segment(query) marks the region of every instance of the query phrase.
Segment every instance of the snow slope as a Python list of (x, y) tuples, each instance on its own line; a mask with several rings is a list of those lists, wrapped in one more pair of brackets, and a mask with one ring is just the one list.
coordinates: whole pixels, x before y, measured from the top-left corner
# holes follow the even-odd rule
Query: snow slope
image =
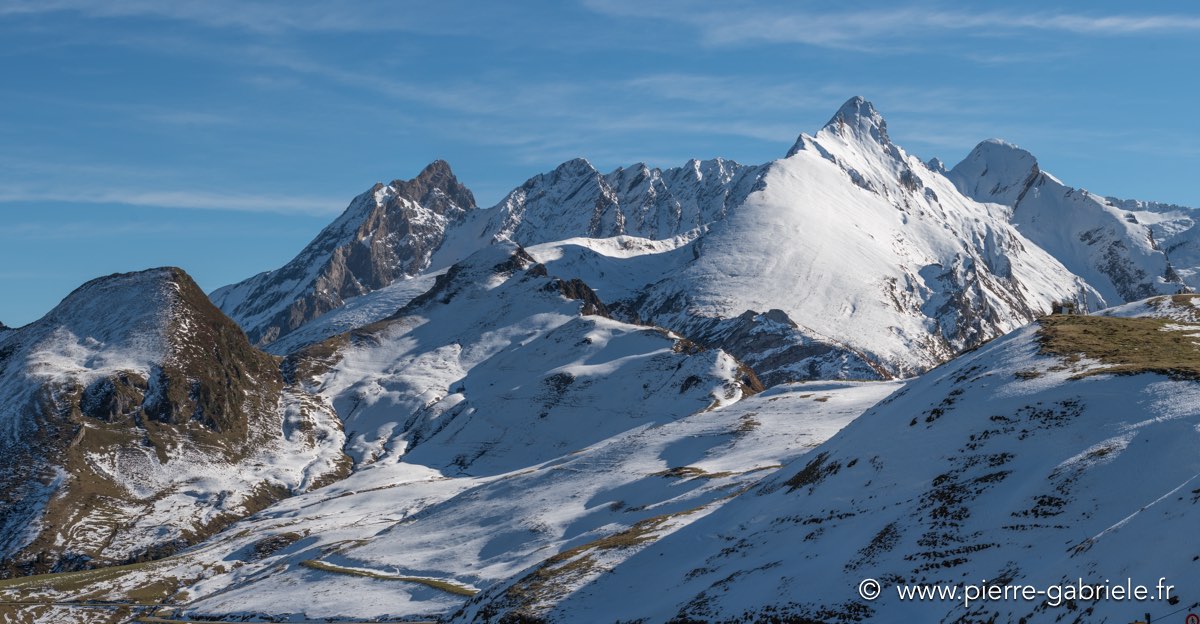
[[(563, 281), (550, 275), (516, 244), (490, 245), (448, 270), (429, 291), (386, 320), (314, 348), (318, 353), (333, 349), (327, 369), (307, 379), (312, 390), (330, 398), (343, 419), (350, 442), (348, 450), (359, 462), (400, 459), (444, 469), (489, 473), (544, 460), (629, 427), (631, 422), (656, 422), (736, 400), (745, 392), (741, 365), (718, 350), (682, 357), (678, 339), (656, 329), (626, 325), (595, 314), (580, 316), (580, 302), (569, 298)], [(727, 380), (717, 387), (704, 380), (714, 378)]]
[(429, 290), (444, 271), (431, 271), (412, 277), (401, 278), (378, 290), (346, 300), (344, 304), (306, 323), (264, 347), (265, 351), (282, 356), (301, 348), (371, 324), (387, 318), (412, 300)]
[[(534, 577), (570, 566), (572, 558), (524, 573), (477, 596), (456, 621), (497, 621), (506, 614), (536, 616), (548, 621), (793, 621), (852, 622), (868, 621), (1125, 622), (1149, 611), (1156, 619), (1200, 601), (1199, 553), (1189, 536), (1197, 521), (1200, 463), (1194, 451), (1200, 426), (1200, 389), (1194, 380), (1147, 373), (1115, 376), (1101, 373), (1108, 364), (1085, 353), (1077, 359), (1043, 353), (1036, 325), (1020, 330), (934, 370), (872, 408), (824, 444), (711, 514), (664, 536), (655, 536), (605, 562), (604, 573), (580, 578), (547, 594), (526, 593)], [(1178, 604), (1156, 601), (1077, 600), (1055, 606), (1045, 597), (1024, 601), (900, 600), (896, 584), (956, 585), (987, 582), (1047, 586), (1077, 582), (1092, 583), (1172, 584)], [(870, 577), (884, 588), (878, 600), (866, 601), (858, 595), (859, 582)], [(1200, 325), (1166, 323), (1158, 331), (1194, 337)], [(1115, 339), (1142, 326), (1140, 317), (1115, 326)]]
[[(787, 384), (718, 409), (701, 411), (670, 422), (639, 425), (550, 460), (498, 475), (450, 477), (430, 468), (406, 462), (377, 462), (332, 485), (279, 503), (198, 546), (155, 565), (91, 587), (101, 595), (118, 596), (154, 580), (178, 579), (187, 596), (186, 606), (173, 611), (180, 616), (269, 617), (277, 619), (448, 617), (470, 598), (417, 582), (355, 576), (345, 570), (446, 583), (473, 593), (560, 553), (623, 533), (633, 526), (670, 513), (685, 521), (738, 499), (730, 497), (789, 461), (809, 452), (872, 404), (900, 387), (899, 382)], [(314, 560), (338, 567), (331, 570), (314, 568)]]

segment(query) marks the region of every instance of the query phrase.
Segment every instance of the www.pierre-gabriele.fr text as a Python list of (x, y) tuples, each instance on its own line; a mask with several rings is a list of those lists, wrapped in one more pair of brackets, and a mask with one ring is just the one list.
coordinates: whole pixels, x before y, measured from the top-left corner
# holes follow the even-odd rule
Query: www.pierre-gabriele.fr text
[[(1098, 583), (1088, 582), (1081, 578), (1074, 581), (1043, 585), (1004, 583), (982, 580), (978, 583), (946, 584), (896, 584), (894, 588), (900, 601), (940, 601), (961, 602), (965, 608), (984, 602), (1019, 601), (1044, 601), (1049, 607), (1058, 607), (1070, 601), (1132, 601), (1139, 602), (1158, 601), (1171, 602), (1174, 586), (1164, 577), (1149, 585), (1137, 583), (1131, 578), (1116, 582), (1108, 580)], [(864, 579), (859, 585), (859, 593), (864, 599), (875, 600), (883, 594), (883, 586), (874, 579)]]

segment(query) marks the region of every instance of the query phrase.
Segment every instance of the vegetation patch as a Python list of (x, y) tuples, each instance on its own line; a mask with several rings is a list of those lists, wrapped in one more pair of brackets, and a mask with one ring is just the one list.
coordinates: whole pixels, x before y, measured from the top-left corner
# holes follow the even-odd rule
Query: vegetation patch
[(396, 581), (420, 584), (455, 595), (470, 597), (478, 593), (476, 590), (439, 579), (398, 575), (356, 568), (345, 567), (318, 560), (307, 560), (299, 562), (301, 566), (311, 569), (326, 572), (381, 580)]
[(262, 539), (256, 542), (252, 546), (252, 560), (260, 560), (266, 558), (302, 539), (300, 534), (293, 532), (287, 532), (281, 534), (273, 535)]
[(676, 467), (653, 473), (652, 476), (656, 476), (668, 478), (690, 479), (697, 478), (713, 479), (722, 478), (735, 475), (737, 473), (726, 471), (711, 473), (697, 467), (691, 466), (684, 466), (680, 467)]
[(85, 589), (95, 584), (120, 578), (128, 573), (143, 570), (156, 564), (151, 561), (90, 570), (36, 575), (0, 580), (0, 592), (28, 592), (51, 591), (59, 593), (70, 593)]
[(1103, 316), (1056, 315), (1041, 318), (1039, 334), (1042, 354), (1060, 357), (1073, 365), (1083, 358), (1099, 361), (1103, 365), (1079, 372), (1075, 378), (1101, 374), (1120, 374), (1157, 373), (1180, 379), (1200, 380), (1200, 346), (1188, 330), (1200, 331), (1200, 325), (1190, 325), (1167, 319), (1147, 318), (1120, 318)]
[(837, 473), (841, 468), (841, 464), (837, 462), (826, 462), (829, 458), (827, 453), (822, 452), (807, 464), (801, 471), (785, 482), (790, 492), (803, 487), (815, 485), (827, 477)]

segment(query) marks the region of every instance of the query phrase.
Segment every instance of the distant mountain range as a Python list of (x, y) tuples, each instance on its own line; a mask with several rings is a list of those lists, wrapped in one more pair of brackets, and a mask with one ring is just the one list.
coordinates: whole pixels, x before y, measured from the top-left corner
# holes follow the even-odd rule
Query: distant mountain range
[[(1000, 140), (984, 141), (954, 168), (919, 159), (891, 141), (884, 117), (863, 98), (851, 98), (813, 135), (802, 134), (783, 158), (759, 166), (714, 159), (665, 170), (638, 164), (605, 174), (579, 158), (528, 180), (491, 208), (481, 208), (444, 161), (434, 161), (413, 179), (373, 185), (286, 265), (204, 295), (180, 268), (103, 277), (83, 285), (39, 322), (0, 330), (0, 445), (11, 461), (0, 467), (0, 570), (7, 577), (66, 572), (0, 582), (0, 601), (121, 601), (161, 616), (269, 620), (428, 618), (463, 622), (696, 621), (1124, 621), (1124, 605), (901, 603), (891, 595), (864, 602), (854, 588), (867, 576), (889, 584), (1020, 578), (1044, 584), (1073, 576), (1172, 578), (1185, 600), (1200, 601), (1193, 551), (1186, 549), (1200, 473), (1193, 454), (1200, 418), (1192, 393), (1200, 373), (1196, 209), (1098, 196), (1066, 185), (1040, 168), (1032, 154)], [(24, 619), (57, 623), (79, 615), (64, 605), (20, 607)], [(1044, 317), (1060, 301), (1104, 315)]]

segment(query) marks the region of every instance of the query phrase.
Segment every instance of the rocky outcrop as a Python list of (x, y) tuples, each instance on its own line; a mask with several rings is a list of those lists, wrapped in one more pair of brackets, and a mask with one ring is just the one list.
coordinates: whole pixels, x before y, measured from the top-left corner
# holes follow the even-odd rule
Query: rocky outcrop
[(461, 221), (476, 206), (472, 193), (458, 181), (446, 162), (436, 160), (411, 180), (379, 184), (354, 199), (346, 211), (289, 263), (277, 270), (264, 273), (212, 293), (212, 300), (243, 327), (254, 344), (264, 346), (326, 312), (342, 305), (346, 299), (375, 291), (405, 276), (415, 275), (429, 266), (430, 258), (444, 240), (447, 228)]
[(600, 238), (627, 235), (659, 240), (687, 234), (724, 218), (756, 188), (762, 167), (745, 166), (729, 160), (690, 161), (682, 167), (663, 169), (638, 164), (603, 174), (586, 160), (579, 158), (564, 163), (552, 171), (529, 179), (492, 209), (486, 233), (496, 240), (508, 240), (527, 245), (578, 237)]
[(285, 382), (276, 359), (254, 348), (239, 327), (211, 304), (206, 296), (182, 270), (170, 268), (104, 277), (85, 284), (43, 319), (0, 337), (0, 426), (8, 433), (0, 443), (6, 462), (0, 473), (0, 560), (7, 574), (59, 571), (159, 557), (196, 541), (290, 493), (307, 490), (344, 475), (349, 466), (341, 451), (344, 438), (335, 415), (322, 401)]

